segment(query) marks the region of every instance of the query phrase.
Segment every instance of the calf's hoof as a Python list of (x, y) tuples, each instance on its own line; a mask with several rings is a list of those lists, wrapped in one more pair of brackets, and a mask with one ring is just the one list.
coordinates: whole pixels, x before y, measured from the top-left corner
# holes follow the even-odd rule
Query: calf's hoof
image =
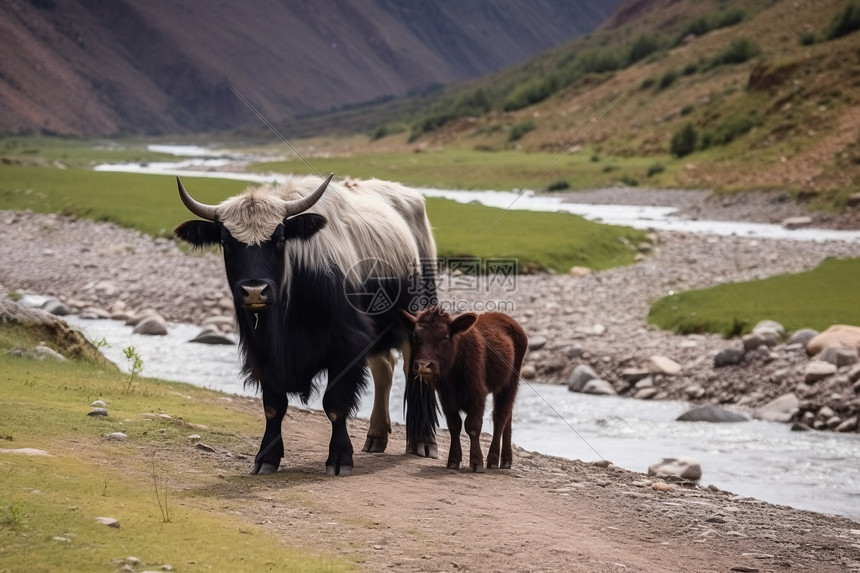
[(419, 442), (407, 446), (407, 453), (411, 453), (420, 456), (434, 459), (438, 459), (438, 448), (436, 443), (428, 442)]
[(253, 475), (259, 475), (272, 474), (277, 472), (280, 464), (274, 464), (266, 462), (255, 462), (251, 469), (250, 474)]
[(374, 453), (380, 453), (384, 452), (387, 446), (388, 439), (387, 436), (385, 438), (368, 436), (362, 449), (363, 452)]
[(353, 466), (348, 466), (344, 465), (340, 466), (326, 465), (326, 476), (349, 476), (353, 475)]

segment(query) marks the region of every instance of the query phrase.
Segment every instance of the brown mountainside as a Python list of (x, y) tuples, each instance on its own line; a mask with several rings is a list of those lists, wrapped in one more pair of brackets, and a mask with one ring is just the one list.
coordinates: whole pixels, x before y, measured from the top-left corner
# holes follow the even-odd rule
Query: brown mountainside
[(0, 133), (112, 134), (123, 133), (155, 134), (233, 128), (259, 122), (230, 86), (273, 122), (355, 103), (414, 92), (475, 77), (509, 66), (597, 27), (620, 1), (580, 0), (533, 0), (529, 3), (500, 0), (463, 0), (456, 2), (415, 2), (408, 0), (264, 0), (191, 2), (187, 0), (9, 0), (0, 7)]

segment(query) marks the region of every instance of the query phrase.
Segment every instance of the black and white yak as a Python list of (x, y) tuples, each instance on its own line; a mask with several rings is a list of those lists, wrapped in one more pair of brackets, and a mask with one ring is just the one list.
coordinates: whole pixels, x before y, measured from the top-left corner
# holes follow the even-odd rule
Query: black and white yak
[(354, 413), (366, 384), (366, 369), (369, 365), (376, 389), (369, 429), (363, 451), (383, 452), (391, 430), (388, 406), (395, 360), (394, 349), (403, 351), (406, 388), (407, 452), (437, 458), (435, 431), (438, 424), (435, 399), (430, 388), (416, 382), (409, 353), (408, 326), (401, 318), (401, 308), (414, 312), (435, 301), (435, 247), (422, 195), (401, 185), (377, 180), (349, 180), (329, 187), (331, 176), (321, 185), (311, 177), (294, 177), (285, 184), (253, 187), (214, 206), (193, 200), (177, 177), (181, 200), (192, 213), (205, 220), (186, 221), (175, 229), (175, 236), (197, 247), (220, 244), (236, 312), (246, 383), (260, 386), (267, 425), (251, 474), (276, 472), (284, 455), (281, 427), (290, 394), (298, 394), (306, 404), (321, 371), (328, 372), (322, 405), (333, 426), (325, 472), (329, 475), (351, 475), (353, 468), (353, 449), (347, 431), (347, 417)]

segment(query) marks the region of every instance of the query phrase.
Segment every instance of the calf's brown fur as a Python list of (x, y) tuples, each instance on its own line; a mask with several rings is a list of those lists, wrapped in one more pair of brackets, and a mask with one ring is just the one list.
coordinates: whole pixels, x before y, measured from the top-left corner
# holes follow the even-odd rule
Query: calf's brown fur
[(412, 329), (411, 343), (415, 375), (433, 387), (437, 393), (452, 437), (447, 467), (458, 469), (463, 457), (459, 437), (463, 423), (460, 416), (461, 411), (465, 413), (465, 428), (470, 440), (470, 467), (477, 472), (483, 472), (484, 462), (480, 444), (480, 437), (487, 395), (493, 393), (493, 435), (486, 462), (486, 468), (510, 468), (512, 463), (511, 437), (513, 408), (519, 384), (519, 377), (528, 342), (525, 332), (515, 320), (503, 313), (464, 314), (454, 318), (437, 307), (431, 307), (415, 315), (403, 312)]

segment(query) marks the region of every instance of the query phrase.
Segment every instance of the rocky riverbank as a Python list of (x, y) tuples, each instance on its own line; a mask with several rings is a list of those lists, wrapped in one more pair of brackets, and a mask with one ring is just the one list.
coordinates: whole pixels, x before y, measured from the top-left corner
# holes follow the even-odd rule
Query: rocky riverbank
[[(457, 310), (505, 310), (517, 318), (529, 332), (531, 347), (523, 374), (529, 379), (575, 385), (586, 367), (607, 384), (592, 387), (642, 399), (684, 399), (693, 402), (731, 405), (750, 413), (779, 397), (793, 395), (787, 419), (823, 429), (856, 430), (860, 404), (856, 388), (860, 370), (849, 358), (838, 358), (837, 368), (814, 381), (808, 377), (810, 359), (802, 346), (771, 337), (759, 344), (709, 335), (678, 336), (646, 325), (649, 303), (669, 292), (810, 269), (828, 257), (858, 257), (860, 250), (858, 243), (770, 240), (660, 232), (653, 234), (654, 249), (634, 265), (596, 273), (577, 271), (569, 275), (523, 275), (514, 282), (481, 278), (478, 283), (447, 275), (441, 276), (441, 300)], [(77, 314), (128, 319), (134, 316), (158, 315), (168, 322), (193, 323), (224, 335), (233, 333), (232, 309), (219, 253), (191, 254), (167, 239), (157, 239), (113, 225), (59, 216), (0, 211), (0, 286), (8, 290), (54, 296)]]

